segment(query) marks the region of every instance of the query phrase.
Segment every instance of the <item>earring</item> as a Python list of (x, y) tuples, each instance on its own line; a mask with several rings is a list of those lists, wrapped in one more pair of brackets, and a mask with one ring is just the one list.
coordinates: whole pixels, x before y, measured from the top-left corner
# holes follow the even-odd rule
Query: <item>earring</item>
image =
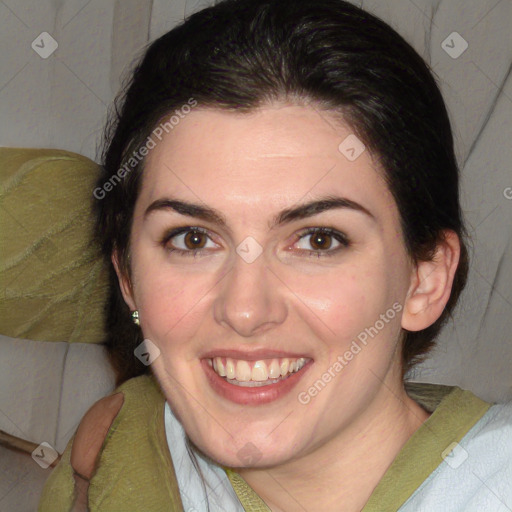
[(132, 319), (135, 325), (140, 325), (139, 316), (139, 314), (138, 310), (136, 310), (131, 313)]

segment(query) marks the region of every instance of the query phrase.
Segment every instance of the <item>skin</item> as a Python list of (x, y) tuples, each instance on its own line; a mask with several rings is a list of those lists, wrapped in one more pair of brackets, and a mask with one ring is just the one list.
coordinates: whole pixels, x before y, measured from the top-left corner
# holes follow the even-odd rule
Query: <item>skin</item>
[[(196, 447), (221, 464), (236, 468), (273, 511), (314, 510), (360, 510), (404, 443), (430, 415), (406, 395), (401, 379), (399, 338), (401, 329), (421, 330), (439, 318), (448, 300), (460, 249), (456, 235), (448, 232), (433, 261), (413, 264), (406, 251), (396, 206), (377, 164), (367, 150), (351, 162), (337, 148), (352, 131), (349, 126), (310, 106), (275, 103), (247, 115), (196, 107), (148, 154), (141, 192), (136, 204), (131, 239), (131, 276), (122, 275), (113, 254), (125, 300), (132, 310), (138, 309), (143, 334), (162, 351), (152, 367), (172, 408)], [(200, 361), (207, 350), (269, 348), (301, 354), (314, 360), (305, 375), (290, 394), (265, 405), (239, 405), (219, 396), (209, 385)], [(343, 355), (361, 332), (374, 324), (396, 302), (403, 307), (306, 406), (298, 401), (298, 393), (306, 391)], [(338, 208), (270, 228), (271, 221), (281, 210), (330, 195), (342, 196), (363, 206), (372, 216), (350, 208)], [(165, 209), (144, 213), (153, 201), (170, 197), (214, 208), (225, 217), (226, 227)], [(165, 232), (181, 226), (202, 227), (211, 235), (203, 238), (204, 251), (194, 257), (169, 251), (174, 247), (187, 250), (183, 234), (162, 245)], [(331, 228), (347, 235), (348, 248), (327, 237), (318, 248), (304, 232), (305, 227)], [(249, 235), (260, 244), (263, 253), (249, 264), (236, 253), (237, 246)], [(238, 453), (249, 448), (257, 454), (249, 468)]]

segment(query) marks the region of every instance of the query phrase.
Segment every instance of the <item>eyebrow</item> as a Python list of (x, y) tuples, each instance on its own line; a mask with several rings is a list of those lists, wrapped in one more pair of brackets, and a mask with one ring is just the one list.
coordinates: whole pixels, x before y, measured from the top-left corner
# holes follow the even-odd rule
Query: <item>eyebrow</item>
[[(348, 209), (362, 213), (374, 221), (376, 221), (375, 217), (370, 211), (360, 204), (352, 200), (346, 198), (335, 196), (327, 196), (295, 207), (284, 209), (275, 216), (269, 224), (269, 229), (298, 220), (308, 218), (329, 210), (338, 209)], [(185, 201), (172, 198), (163, 198), (154, 201), (149, 205), (144, 214), (144, 220), (153, 212), (171, 210), (185, 216), (193, 217), (216, 224), (227, 229), (227, 221), (223, 214), (213, 208)]]

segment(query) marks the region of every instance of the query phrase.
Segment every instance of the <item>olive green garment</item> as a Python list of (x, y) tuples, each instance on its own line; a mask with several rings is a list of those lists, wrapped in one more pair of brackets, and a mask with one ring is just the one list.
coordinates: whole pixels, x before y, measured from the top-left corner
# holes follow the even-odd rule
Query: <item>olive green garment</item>
[[(411, 437), (402, 448), (372, 493), (362, 512), (397, 512), (400, 508), (436, 468), (443, 461), (442, 454), (453, 442), (459, 442), (486, 412), (492, 404), (481, 400), (469, 391), (463, 390), (458, 387), (419, 383), (406, 383), (407, 394), (432, 414)], [(225, 468), (228, 476), (246, 512), (270, 512), (269, 508), (237, 473)]]
[(53, 342), (102, 343), (106, 338), (104, 315), (108, 294), (108, 269), (100, 253), (99, 245), (93, 241), (94, 218), (91, 211), (94, 185), (100, 174), (100, 166), (86, 157), (70, 152), (52, 149), (0, 148), (0, 291), (0, 314), (2, 334), (14, 338)]
[[(89, 512), (155, 512), (159, 511), (174, 512), (183, 512), (172, 460), (170, 456), (165, 433), (164, 412), (165, 399), (155, 378), (145, 375), (126, 381), (113, 392), (124, 392), (124, 404), (114, 420), (100, 451), (98, 469), (90, 481), (89, 492)], [(54, 469), (45, 484), (38, 508), (39, 512), (68, 512), (72, 510), (74, 499), (74, 483), (70, 457), (74, 435), (66, 448), (59, 463)]]
[[(183, 512), (173, 466), (166, 440), (164, 417), (165, 399), (154, 376), (142, 376), (127, 381), (115, 391), (124, 391), (125, 399), (122, 409), (114, 421), (100, 453), (99, 468), (91, 480), (89, 494), (89, 512), (172, 511)], [(407, 384), (406, 386), (409, 395), (429, 411), (433, 413), (413, 435), (403, 447), (375, 489), (362, 512), (395, 512), (403, 504), (442, 461), (442, 453), (453, 441), (459, 441), (492, 405), (481, 400), (470, 392), (455, 387), (427, 384)], [(45, 486), (38, 512), (70, 512), (73, 502), (74, 484), (69, 460), (73, 439), (71, 439), (60, 462), (50, 476)], [(269, 508), (265, 504), (237, 473), (225, 468), (228, 476), (246, 512), (268, 512)]]

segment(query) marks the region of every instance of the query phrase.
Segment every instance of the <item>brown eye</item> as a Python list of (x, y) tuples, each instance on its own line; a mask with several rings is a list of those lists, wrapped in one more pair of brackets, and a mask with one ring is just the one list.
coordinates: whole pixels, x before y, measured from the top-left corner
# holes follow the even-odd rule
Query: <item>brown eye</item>
[(311, 247), (316, 250), (326, 250), (331, 248), (332, 242), (332, 235), (325, 233), (316, 233), (311, 235), (310, 242)]
[(329, 228), (318, 228), (309, 228), (300, 234), (299, 240), (297, 241), (297, 245), (300, 251), (305, 254), (319, 256), (330, 256), (335, 254), (344, 249), (349, 247), (350, 243), (346, 235), (336, 230)]
[(206, 237), (203, 233), (196, 231), (189, 231), (184, 237), (184, 243), (187, 248), (192, 250), (199, 249), (203, 248), (206, 244)]
[(161, 239), (160, 243), (163, 248), (170, 253), (181, 256), (199, 256), (204, 252), (220, 248), (217, 244), (213, 242), (208, 232), (200, 228), (194, 227), (180, 227), (170, 231)]

